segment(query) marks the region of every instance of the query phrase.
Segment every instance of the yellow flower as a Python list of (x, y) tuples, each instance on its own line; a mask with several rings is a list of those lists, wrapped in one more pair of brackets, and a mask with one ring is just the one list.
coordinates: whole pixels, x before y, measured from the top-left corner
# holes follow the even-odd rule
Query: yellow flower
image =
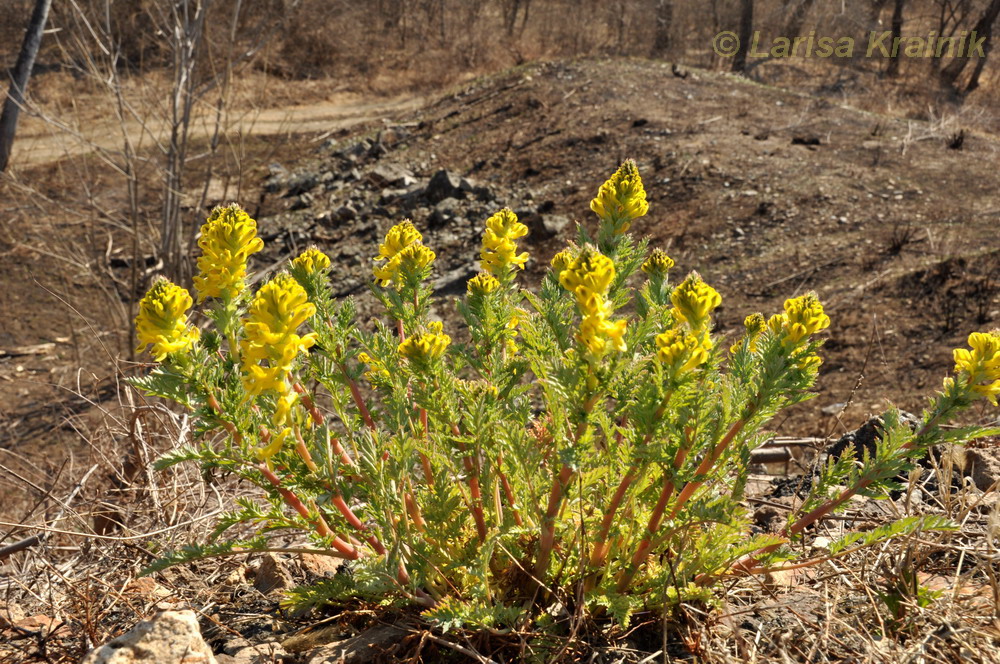
[(379, 257), (375, 259), (377, 261), (383, 259), (391, 259), (403, 249), (412, 244), (422, 242), (422, 235), (408, 219), (392, 227), (385, 237), (384, 241), (379, 247)]
[(330, 259), (325, 253), (314, 247), (308, 249), (303, 252), (290, 263), (293, 271), (298, 270), (305, 274), (315, 274), (330, 267), (331, 263)]
[(627, 321), (623, 319), (612, 322), (602, 315), (584, 317), (577, 338), (588, 350), (595, 357), (600, 358), (612, 349), (621, 352), (626, 351), (626, 345), (623, 338), (625, 332)]
[(194, 303), (188, 291), (161, 277), (153, 285), (139, 304), (139, 311), (135, 321), (139, 345), (135, 352), (141, 352), (151, 345), (151, 353), (157, 362), (162, 361), (167, 355), (185, 351), (199, 339), (199, 332), (196, 327), (187, 325), (187, 311)]
[(381, 362), (373, 358), (363, 351), (358, 356), (358, 360), (368, 366), (369, 370), (365, 372), (365, 376), (371, 381), (382, 379), (387, 379), (391, 377), (390, 373)]
[(468, 281), (467, 286), (467, 290), (470, 295), (482, 296), (496, 291), (501, 285), (499, 281), (491, 274), (483, 271)]
[(420, 364), (425, 364), (438, 359), (444, 355), (451, 340), (450, 336), (443, 333), (443, 327), (441, 322), (430, 322), (428, 326), (428, 332), (408, 338), (398, 345), (398, 351), (402, 356), (413, 362)]
[(648, 275), (652, 276), (665, 277), (667, 273), (675, 264), (673, 260), (666, 253), (659, 249), (654, 249), (641, 266), (641, 270)]
[(635, 162), (629, 159), (624, 161), (617, 171), (602, 185), (596, 198), (591, 201), (591, 209), (604, 221), (610, 225), (614, 234), (626, 233), (634, 219), (645, 215), (648, 211), (648, 205), (642, 182)]
[(762, 332), (766, 324), (764, 317), (761, 313), (754, 313), (747, 316), (744, 321), (744, 325), (747, 335), (754, 338)]
[(280, 274), (259, 289), (248, 311), (248, 318), (244, 325), (245, 337), (241, 342), (244, 377), (244, 386), (248, 394), (255, 395), (271, 390), (281, 395), (287, 394), (290, 387), (287, 379), (298, 353), (308, 350), (315, 342), (315, 332), (300, 336), (296, 330), (315, 313), (315, 306), (308, 302), (305, 290), (289, 274)]
[(569, 249), (561, 251), (554, 255), (551, 261), (551, 266), (557, 277), (572, 264), (575, 258), (575, 254)]
[[(768, 324), (761, 313), (754, 313), (747, 316), (744, 321), (745, 333), (745, 338), (749, 340), (749, 349), (752, 353), (756, 348), (757, 340), (760, 334)], [(742, 342), (738, 342), (730, 347), (730, 352), (733, 353), (737, 352), (741, 346)]]
[(422, 245), (422, 236), (410, 221), (406, 220), (392, 227), (387, 234), (384, 241), (379, 247), (379, 256), (374, 259), (375, 263), (386, 262), (373, 268), (374, 277), (380, 281), (380, 285), (384, 287), (394, 282), (398, 288), (401, 284), (400, 277), (411, 277), (432, 263), (436, 257), (433, 251)]
[(671, 378), (675, 380), (706, 362), (711, 348), (707, 335), (703, 341), (691, 333), (687, 333), (675, 328), (658, 335), (655, 340), (658, 349), (656, 358), (667, 370)]
[(263, 448), (257, 450), (257, 455), (259, 460), (270, 464), (270, 459), (282, 449), (285, 439), (290, 435), (292, 430), (287, 427), (281, 430), (278, 434), (272, 436), (270, 442)]
[(622, 352), (627, 349), (623, 338), (626, 325), (625, 319), (614, 322), (608, 320), (613, 313), (613, 304), (606, 298), (615, 277), (614, 262), (589, 245), (584, 247), (576, 257), (571, 259), (559, 273), (560, 284), (574, 295), (583, 318), (577, 340), (588, 349), (588, 360), (598, 360), (612, 349)]
[(824, 312), (822, 305), (814, 293), (808, 293), (800, 297), (788, 299), (784, 302), (785, 316), (785, 326), (783, 332), (783, 342), (787, 345), (797, 345), (802, 339), (828, 327), (830, 323), (830, 319)]
[(674, 306), (672, 312), (675, 318), (686, 321), (693, 330), (703, 329), (707, 324), (712, 311), (721, 304), (721, 296), (716, 290), (704, 282), (697, 273), (692, 273), (671, 293), (671, 301)]
[(482, 240), (481, 259), (481, 266), (483, 270), (502, 280), (508, 276), (511, 266), (523, 269), (528, 258), (527, 252), (517, 253), (517, 245), (516, 240), (527, 235), (528, 229), (523, 223), (519, 222), (515, 213), (507, 207), (492, 215), (487, 221)]
[(972, 391), (986, 398), (994, 405), (998, 405), (998, 395), (1000, 395), (1000, 331), (994, 331), (987, 333), (971, 333), (968, 340), (971, 350), (962, 348), (954, 350), (955, 373), (965, 372), (969, 377), (969, 386)]
[(565, 269), (560, 272), (559, 277), (560, 284), (575, 295), (582, 309), (587, 313), (597, 313), (590, 308), (594, 306), (594, 295), (602, 300), (606, 296), (615, 277), (615, 268), (612, 260), (589, 246), (584, 248), (572, 263)]
[(244, 290), (247, 264), (250, 255), (263, 249), (263, 241), (257, 237), (257, 224), (239, 205), (233, 204), (227, 207), (216, 207), (201, 228), (198, 244), (203, 253), (197, 260), (199, 274), (193, 277), (199, 303), (208, 297), (233, 298)]
[(414, 278), (422, 273), (427, 267), (431, 265), (436, 258), (435, 253), (429, 248), (421, 244), (413, 244), (400, 251), (393, 260), (398, 261), (398, 267), (399, 273), (405, 279)]

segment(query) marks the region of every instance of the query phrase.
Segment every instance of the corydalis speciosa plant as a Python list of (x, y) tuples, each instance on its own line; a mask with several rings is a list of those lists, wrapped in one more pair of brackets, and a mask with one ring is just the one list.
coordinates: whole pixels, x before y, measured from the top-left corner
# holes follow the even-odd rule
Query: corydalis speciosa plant
[[(591, 611), (607, 611), (625, 623), (632, 611), (696, 599), (711, 603), (717, 582), (729, 575), (761, 571), (800, 556), (794, 544), (808, 526), (841, 509), (854, 494), (884, 496), (917, 455), (939, 440), (961, 441), (986, 430), (941, 426), (982, 397), (995, 401), (1000, 388), (1000, 335), (976, 332), (915, 430), (901, 424), (890, 410), (881, 443), (863, 458), (844, 457), (825, 466), (807, 498), (777, 534), (751, 536), (743, 494), (752, 450), (768, 438), (767, 424), (783, 409), (807, 399), (820, 367), (821, 336), (831, 323), (815, 293), (789, 298), (780, 313), (749, 315), (741, 337), (723, 344), (712, 323), (722, 295), (695, 272), (673, 284), (674, 260), (631, 234), (648, 207), (637, 167), (629, 160), (599, 190), (590, 208), (599, 216), (595, 236), (582, 225), (576, 242), (557, 254), (537, 289), (518, 284), (528, 256), (519, 244), (528, 230), (509, 209), (488, 218), (479, 256), (482, 269), (456, 304), (468, 330), (448, 334), (430, 310), (450, 305), (435, 298), (427, 281), (437, 257), (414, 224), (404, 221), (388, 231), (372, 262), (372, 290), (387, 314), (371, 331), (357, 325), (352, 300), (335, 301), (330, 282), (335, 266), (318, 249), (309, 249), (254, 292), (246, 285), (246, 261), (260, 246), (255, 224), (236, 205), (213, 212), (203, 232), (198, 289), (214, 327), (199, 337), (189, 323), (190, 295), (166, 281), (157, 282), (141, 304), (136, 327), (159, 363), (137, 386), (188, 407), (197, 421), (198, 438), (161, 458), (160, 468), (186, 460), (234, 474), (262, 489), (258, 499), (243, 499), (221, 518), (211, 540), (165, 556), (152, 569), (205, 556), (267, 550), (310, 550), (350, 560), (352, 572), (291, 593), (287, 601), (300, 608), (351, 596), (414, 602), (441, 625), (507, 625), (544, 616), (547, 604), (581, 597)], [(835, 542), (831, 555), (896, 535), (950, 526), (938, 517), (911, 518)]]

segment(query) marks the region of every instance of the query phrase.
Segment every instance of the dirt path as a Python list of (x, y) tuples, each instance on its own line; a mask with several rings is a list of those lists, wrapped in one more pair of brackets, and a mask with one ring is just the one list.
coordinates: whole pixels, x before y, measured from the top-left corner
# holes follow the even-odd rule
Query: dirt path
[[(357, 95), (344, 94), (316, 103), (251, 111), (230, 117), (225, 132), (229, 136), (300, 134), (314, 132), (330, 132), (368, 122), (397, 113), (411, 111), (421, 106), (425, 101), (423, 97), (405, 96), (375, 100)], [(71, 127), (48, 121), (36, 115), (26, 118), (14, 144), (12, 163), (20, 167), (41, 165), (72, 156), (97, 151), (117, 152), (123, 148), (123, 127), (115, 120), (100, 120)], [(128, 135), (137, 148), (163, 142), (168, 135), (168, 123), (164, 117), (158, 117), (144, 123), (130, 119), (126, 124)], [(214, 115), (204, 112), (192, 122), (190, 134), (193, 139), (210, 137), (215, 131)]]

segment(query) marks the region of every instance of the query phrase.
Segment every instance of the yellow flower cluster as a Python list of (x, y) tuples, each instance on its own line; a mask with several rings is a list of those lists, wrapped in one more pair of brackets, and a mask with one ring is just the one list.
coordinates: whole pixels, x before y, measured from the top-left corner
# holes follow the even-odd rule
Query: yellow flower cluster
[(274, 420), (276, 425), (285, 424), (288, 413), (295, 400), (288, 378), (298, 354), (306, 351), (315, 344), (316, 334), (299, 335), (296, 330), (315, 313), (315, 306), (308, 302), (305, 290), (289, 274), (280, 274), (259, 289), (248, 311), (248, 317), (244, 325), (245, 338), (240, 342), (244, 376), (244, 388), (249, 395), (258, 395), (266, 391), (274, 391), (281, 397)]
[(194, 304), (189, 292), (166, 279), (159, 278), (139, 303), (139, 311), (135, 321), (139, 345), (135, 352), (142, 352), (148, 346), (152, 346), (151, 353), (156, 361), (160, 362), (168, 355), (185, 351), (199, 339), (199, 329), (188, 325), (187, 311)]
[(675, 265), (674, 261), (666, 253), (659, 249), (654, 249), (641, 266), (641, 270), (648, 275), (652, 277), (665, 277), (669, 270)]
[(561, 251), (554, 255), (551, 261), (551, 266), (557, 277), (565, 270), (570, 267), (575, 259), (575, 253), (569, 249)]
[(314, 247), (303, 251), (299, 256), (292, 260), (291, 265), (293, 271), (299, 271), (305, 274), (315, 274), (330, 267), (331, 263), (330, 259), (325, 253)]
[(419, 274), (436, 259), (434, 252), (422, 244), (422, 235), (408, 219), (391, 228), (379, 248), (379, 256), (373, 260), (377, 263), (386, 262), (373, 268), (374, 276), (384, 288), (392, 283), (399, 289), (404, 281)]
[[(752, 353), (756, 348), (757, 341), (761, 333), (765, 328), (767, 324), (761, 313), (754, 313), (747, 316), (744, 321), (745, 333), (745, 338), (749, 340), (749, 349)], [(736, 353), (740, 347), (742, 342), (737, 342), (730, 347), (730, 353)]]
[(445, 353), (451, 341), (451, 337), (443, 333), (443, 324), (438, 321), (428, 323), (428, 331), (422, 334), (410, 337), (399, 344), (398, 351), (402, 356), (415, 363), (425, 365), (442, 357)]
[(501, 284), (493, 275), (487, 272), (482, 272), (477, 275), (468, 281), (467, 286), (468, 294), (478, 296), (486, 295), (494, 292), (500, 288)]
[(965, 372), (969, 377), (969, 386), (972, 391), (988, 399), (994, 406), (998, 405), (998, 395), (1000, 395), (1000, 331), (994, 331), (987, 333), (971, 333), (968, 340), (971, 350), (962, 348), (954, 350), (955, 372), (960, 373)]
[(796, 347), (809, 336), (826, 328), (830, 325), (830, 321), (815, 293), (808, 293), (802, 296), (786, 300), (784, 304), (785, 313), (771, 316), (767, 324), (770, 329), (781, 338), (784, 347)]
[(371, 381), (382, 379), (387, 379), (391, 377), (390, 373), (382, 363), (364, 352), (358, 354), (358, 360), (365, 364), (370, 368), (365, 372), (365, 376)]
[(507, 207), (492, 215), (487, 221), (482, 241), (482, 247), (480, 255), (482, 269), (502, 281), (506, 280), (511, 272), (512, 266), (523, 270), (528, 257), (527, 252), (517, 253), (517, 239), (526, 236), (529, 230), (523, 223), (519, 222), (515, 213)]
[(198, 244), (203, 253), (197, 260), (199, 274), (193, 278), (199, 303), (209, 297), (232, 299), (244, 290), (248, 257), (263, 248), (263, 241), (257, 237), (257, 223), (239, 205), (233, 204), (227, 207), (216, 207), (201, 228)]
[(705, 342), (696, 335), (690, 332), (684, 332), (676, 327), (656, 336), (655, 341), (658, 349), (656, 358), (666, 370), (670, 379), (675, 380), (696, 368), (707, 361), (710, 348)]
[(623, 319), (615, 322), (609, 321), (614, 308), (606, 298), (615, 276), (614, 262), (595, 248), (586, 245), (567, 267), (559, 272), (559, 280), (562, 286), (575, 295), (578, 307), (583, 318), (577, 338), (586, 348), (591, 359), (597, 360), (603, 357), (611, 348), (620, 352), (625, 351), (626, 346), (623, 338), (627, 321)]
[(671, 301), (673, 305), (672, 313), (677, 320), (686, 322), (694, 331), (707, 331), (710, 316), (713, 310), (721, 304), (721, 295), (713, 288), (702, 280), (698, 273), (692, 273), (671, 293)]
[(643, 185), (635, 162), (629, 159), (624, 161), (617, 171), (602, 185), (596, 198), (591, 201), (591, 209), (605, 222), (610, 225), (614, 234), (622, 234), (628, 231), (633, 220), (648, 213), (648, 205)]

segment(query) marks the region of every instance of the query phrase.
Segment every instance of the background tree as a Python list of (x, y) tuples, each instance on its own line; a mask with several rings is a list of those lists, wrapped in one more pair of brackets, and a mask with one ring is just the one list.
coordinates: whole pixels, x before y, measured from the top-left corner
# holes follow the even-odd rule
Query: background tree
[(753, 33), (753, 20), (754, 4), (753, 0), (741, 0), (741, 12), (739, 25), (737, 33), (739, 38), (739, 47), (732, 63), (732, 72), (745, 73), (747, 68), (747, 57)]
[(41, 42), (51, 5), (51, 0), (36, 0), (13, 74), (7, 98), (0, 116), (0, 172), (4, 171), (7, 166), (16, 132), (16, 127), (20, 111), (24, 101), (24, 96)]
[[(1000, 0), (991, 0), (980, 18), (973, 27), (968, 40), (972, 40), (972, 33), (978, 38), (986, 37), (983, 43), (983, 57), (979, 58), (963, 94), (968, 94), (977, 88), (979, 84), (979, 79), (992, 45), (992, 29), (1000, 13)], [(967, 57), (954, 57), (948, 65), (941, 70), (940, 79), (943, 86), (957, 92), (957, 82), (971, 58)]]

